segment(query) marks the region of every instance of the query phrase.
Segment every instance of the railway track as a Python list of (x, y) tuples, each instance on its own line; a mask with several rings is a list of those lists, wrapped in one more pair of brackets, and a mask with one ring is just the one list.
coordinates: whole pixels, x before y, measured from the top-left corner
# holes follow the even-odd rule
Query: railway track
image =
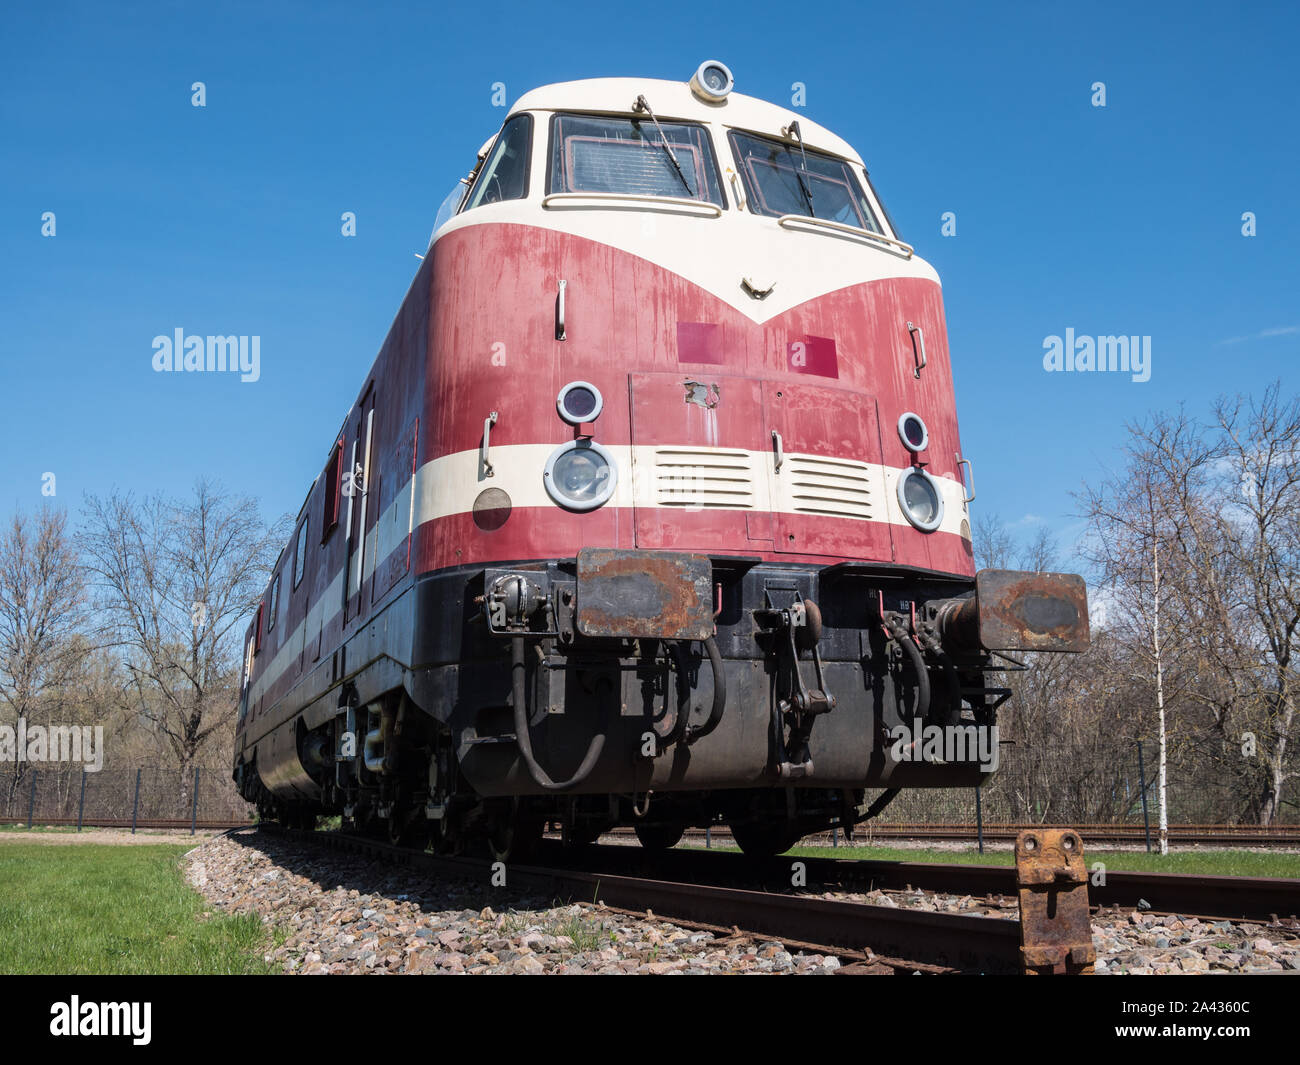
[[(1169, 827), (1169, 841), (1177, 844), (1198, 845), (1300, 848), (1300, 824), (1269, 827), (1224, 825), (1175, 825)], [(980, 834), (976, 824), (881, 824), (869, 823), (856, 827), (855, 840), (859, 846), (895, 840), (950, 842), (975, 842)], [(1144, 844), (1145, 838), (1142, 825), (1097, 825), (1076, 827), (1086, 846), (1105, 844)], [(983, 825), (983, 837), (986, 842), (1013, 842), (1022, 831), (1046, 827), (1041, 825), (1001, 823)], [(801, 846), (831, 846), (831, 834), (822, 833), (804, 838)], [(726, 826), (718, 825), (707, 832), (715, 841), (730, 842), (731, 836)], [(706, 839), (705, 829), (688, 829), (684, 835), (690, 839)], [(609, 835), (633, 837), (634, 830), (620, 828), (612, 831)], [(1154, 827), (1151, 833), (1153, 845), (1159, 836)]]
[[(631, 872), (648, 868), (679, 879), (716, 883), (790, 884), (792, 863), (803, 863), (807, 891), (836, 890), (859, 892), (920, 890), (987, 898), (1014, 898), (1017, 892), (1017, 872), (1015, 866), (910, 862), (785, 856), (758, 860), (733, 852), (708, 852), (687, 848), (651, 853), (631, 847), (617, 845), (592, 847), (589, 854), (577, 856), (584, 868)], [(1091, 874), (1088, 891), (1091, 908), (1140, 908), (1156, 912), (1222, 919), (1271, 922), (1300, 920), (1300, 879), (1244, 877), (1104, 870)]]
[[(1186, 825), (1169, 825), (1168, 837), (1171, 842), (1180, 844), (1300, 847), (1300, 825), (1264, 827), (1252, 825)], [(858, 831), (863, 840), (905, 839), (943, 841), (975, 841), (980, 829), (976, 824), (897, 824), (863, 825)], [(1074, 827), (1087, 845), (1110, 843), (1143, 844), (1146, 838), (1144, 825), (1086, 824)], [(1014, 841), (1021, 831), (1043, 826), (1027, 824), (983, 824), (985, 841)], [(1158, 830), (1153, 826), (1149, 836), (1154, 843), (1158, 838)]]
[[(567, 902), (602, 905), (611, 910), (642, 916), (648, 912), (683, 926), (711, 931), (721, 937), (746, 933), (780, 939), (789, 948), (840, 957), (844, 974), (912, 972), (939, 973), (975, 972), (1012, 973), (1021, 971), (1021, 923), (1008, 918), (894, 909), (770, 890), (674, 880), (568, 866), (509, 864), (503, 889), (538, 893)], [(442, 856), (410, 850), (352, 834), (267, 828), (259, 829), (307, 844), (362, 854), (437, 876), (492, 883), (493, 863), (485, 859)]]
[[(263, 830), (316, 846), (331, 847), (414, 868), (433, 876), (491, 883), (495, 870), (506, 874), (506, 890), (532, 892), (637, 916), (650, 913), (684, 926), (710, 931), (720, 938), (741, 934), (778, 938), (790, 948), (839, 957), (844, 974), (898, 972), (1022, 972), (1024, 942), (1057, 942), (1061, 932), (1031, 913), (1028, 929), (1023, 922), (1025, 900), (1016, 867), (785, 857), (756, 860), (734, 852), (707, 852), (685, 847), (657, 853), (615, 844), (568, 850), (555, 840), (544, 840), (535, 862), (496, 867), (486, 859), (432, 855), (344, 832), (306, 832), (263, 825)], [(1213, 919), (1243, 920), (1300, 929), (1300, 880), (1108, 871), (1089, 885), (1091, 909), (1132, 908)], [(827, 892), (916, 891), (970, 896), (988, 911), (980, 915), (884, 906), (816, 896)], [(792, 889), (792, 873), (797, 869), (800, 883)]]

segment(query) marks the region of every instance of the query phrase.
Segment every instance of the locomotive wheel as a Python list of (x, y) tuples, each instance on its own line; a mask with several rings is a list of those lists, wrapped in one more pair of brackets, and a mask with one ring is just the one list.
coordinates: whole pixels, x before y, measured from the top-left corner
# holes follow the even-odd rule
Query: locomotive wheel
[(744, 854), (753, 857), (771, 857), (790, 849), (802, 837), (798, 831), (783, 823), (773, 824), (746, 824), (742, 823), (729, 825), (734, 840)]
[(393, 812), (388, 821), (388, 834), (390, 843), (396, 846), (407, 847), (423, 850), (429, 845), (429, 826), (423, 810), (415, 807), (403, 812)]
[(544, 834), (546, 820), (533, 816), (529, 816), (519, 812), (517, 801), (490, 821), (487, 833), (487, 845), (494, 861), (524, 860), (537, 851)]
[(681, 839), (685, 830), (685, 824), (637, 824), (635, 828), (635, 833), (642, 847), (648, 850), (666, 850), (676, 845)]
[(599, 825), (581, 824), (563, 824), (562, 829), (562, 843), (565, 848), (576, 848), (594, 845), (603, 833), (603, 829)]

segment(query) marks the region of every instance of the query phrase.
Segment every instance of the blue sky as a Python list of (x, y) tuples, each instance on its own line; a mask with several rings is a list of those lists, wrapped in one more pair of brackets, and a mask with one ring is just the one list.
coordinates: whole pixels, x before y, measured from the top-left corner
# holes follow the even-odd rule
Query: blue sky
[[(1295, 4), (1167, 4), (863, 5), (848, 3), (617, 6), (502, 2), (435, 9), (423, 4), (44, 4), (8, 12), (0, 47), (0, 355), (7, 397), (0, 516), (42, 503), (42, 474), (56, 473), (57, 501), (76, 510), (85, 491), (185, 492), (203, 474), (260, 498), (268, 515), (297, 509), (415, 271), (439, 204), (502, 120), (491, 86), (503, 81), (511, 101), (536, 85), (591, 76), (641, 75), (685, 80), (706, 56), (729, 63), (741, 92), (789, 104), (793, 82), (806, 84), (806, 114), (857, 145), (902, 235), (939, 269), (944, 285), (964, 449), (976, 462), (977, 513), (996, 513), (1025, 532), (1046, 524), (1069, 550), (1081, 531), (1070, 492), (1118, 464), (1124, 421), (1183, 402), (1200, 414), (1220, 391), (1258, 392), (1276, 377), (1294, 392), (1300, 343), (1300, 67), (1293, 58), (1300, 20)], [(261, 336), (260, 381), (152, 372), (152, 337), (178, 329)], [(1043, 339), (1066, 332), (1151, 336), (1152, 378), (1044, 372)], [(340, 236), (342, 212), (357, 213), (357, 237)], [(206, 83), (206, 107), (191, 107), (192, 82)], [(957, 236), (939, 235), (945, 211), (956, 212)], [(56, 236), (40, 235), (45, 211), (56, 213)], [(1257, 236), (1241, 235), (1245, 211), (1255, 212)], [(1105, 82), (1106, 107), (1092, 107), (1094, 82)]]

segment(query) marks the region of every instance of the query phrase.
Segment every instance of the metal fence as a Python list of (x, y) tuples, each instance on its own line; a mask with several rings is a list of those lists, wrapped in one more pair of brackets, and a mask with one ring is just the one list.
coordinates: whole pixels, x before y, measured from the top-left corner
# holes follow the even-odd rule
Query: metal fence
[(236, 792), (228, 770), (212, 768), (179, 769), (162, 767), (144, 767), (126, 770), (104, 769), (94, 773), (76, 765), (27, 765), (18, 773), (9, 765), (0, 776), (0, 823), (35, 825), (74, 825), (81, 827), (150, 828), (224, 828), (253, 821), (253, 810)]
[[(998, 773), (981, 789), (910, 789), (901, 793), (877, 819), (890, 824), (935, 825), (977, 824), (1142, 825), (1148, 819), (1153, 827), (1158, 819), (1154, 744), (1149, 742), (1082, 747), (1019, 744), (1000, 747)], [(253, 821), (253, 808), (238, 796), (226, 768), (179, 769), (160, 767), (89, 772), (76, 765), (9, 764), (0, 768), (0, 823), (121, 827), (222, 828)], [(1186, 825), (1248, 825), (1256, 822), (1243, 798), (1243, 782), (1225, 779), (1226, 770), (1194, 765), (1185, 758), (1173, 757), (1168, 772), (1169, 822)], [(1275, 822), (1279, 824), (1300, 824), (1300, 778), (1295, 778)]]
[[(1001, 746), (997, 774), (981, 789), (913, 789), (902, 792), (880, 815), (881, 822), (912, 824), (1032, 823), (1066, 825), (1157, 825), (1158, 809), (1156, 744), (1149, 742), (1083, 746), (1018, 744)], [(1195, 760), (1185, 752), (1173, 752), (1167, 770), (1168, 821), (1172, 824), (1203, 825), (1247, 825), (1259, 823), (1250, 798), (1262, 790), (1263, 775), (1229, 777), (1242, 769), (1229, 760), (1217, 765)], [(1273, 822), (1279, 824), (1300, 824), (1300, 780), (1293, 778), (1283, 796), (1283, 803)]]

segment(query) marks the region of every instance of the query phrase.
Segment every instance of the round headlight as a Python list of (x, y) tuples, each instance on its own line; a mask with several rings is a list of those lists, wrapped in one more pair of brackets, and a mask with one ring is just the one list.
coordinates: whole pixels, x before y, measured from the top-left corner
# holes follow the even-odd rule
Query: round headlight
[(613, 494), (617, 479), (617, 469), (611, 457), (603, 447), (590, 440), (581, 439), (563, 445), (555, 450), (548, 460), (544, 473), (544, 482), (547, 492), (555, 502), (569, 509), (581, 511), (592, 510), (606, 502)]
[(913, 412), (906, 412), (900, 418), (897, 426), (899, 435), (905, 446), (913, 452), (919, 452), (925, 450), (928, 446), (928, 430), (923, 420)]
[(944, 509), (943, 500), (936, 481), (920, 467), (913, 467), (904, 472), (898, 482), (897, 493), (900, 504), (907, 519), (920, 530), (930, 532), (938, 528), (942, 520)]
[(734, 87), (734, 80), (729, 69), (721, 61), (708, 60), (700, 65), (690, 82), (691, 89), (698, 96), (708, 102), (717, 103), (722, 102)]
[(557, 411), (562, 419), (572, 425), (594, 421), (603, 410), (603, 398), (595, 385), (582, 381), (568, 383), (557, 395)]

